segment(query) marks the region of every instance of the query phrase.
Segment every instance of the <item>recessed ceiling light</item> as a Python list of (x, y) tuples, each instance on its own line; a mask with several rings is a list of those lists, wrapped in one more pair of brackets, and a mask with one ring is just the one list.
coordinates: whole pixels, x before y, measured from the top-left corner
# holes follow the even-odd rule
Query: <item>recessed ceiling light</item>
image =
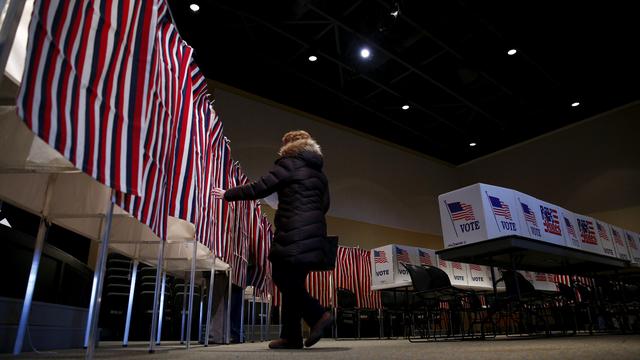
[(472, 142), (468, 145), (471, 147), (475, 147), (477, 144), (474, 142)]
[(318, 58), (316, 57), (318, 56), (312, 55), (308, 57), (308, 60), (312, 62), (318, 61), (317, 60)]
[(367, 59), (365, 58), (369, 58), (371, 54), (369, 49), (367, 48), (363, 48), (362, 50), (361, 48), (360, 55), (361, 57)]
[(513, 55), (517, 53), (517, 50), (515, 49), (512, 49), (508, 50), (507, 54), (509, 55)]
[(403, 110), (407, 110), (411, 107), (408, 105), (403, 105), (402, 108)]
[(574, 102), (570, 105), (573, 107), (576, 107), (580, 105), (580, 102), (576, 102), (578, 101)]
[(190, 9), (194, 12), (198, 12), (200, 8), (198, 4), (193, 3), (191, 4), (190, 5)]

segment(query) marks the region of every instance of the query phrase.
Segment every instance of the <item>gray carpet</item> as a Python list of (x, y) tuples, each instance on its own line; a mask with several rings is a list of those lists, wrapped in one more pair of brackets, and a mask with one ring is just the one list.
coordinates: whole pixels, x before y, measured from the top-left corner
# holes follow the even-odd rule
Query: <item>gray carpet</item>
[[(115, 344), (103, 344), (97, 351), (96, 359), (168, 359), (172, 360), (203, 359), (284, 359), (292, 358), (319, 359), (427, 359), (431, 360), (444, 359), (460, 360), (469, 359), (587, 359), (607, 360), (640, 359), (640, 335), (582, 335), (571, 337), (542, 338), (530, 339), (504, 339), (480, 341), (460, 341), (417, 343), (410, 343), (405, 340), (343, 340), (339, 341), (323, 340), (312, 348), (303, 350), (269, 350), (266, 343), (255, 343), (221, 346), (217, 345), (208, 347), (196, 346), (188, 351), (176, 344), (163, 344), (155, 354), (147, 354), (145, 345), (140, 343), (131, 344), (129, 348), (122, 348)], [(84, 359), (84, 352), (80, 350), (65, 350), (38, 354), (28, 353), (21, 355), (19, 359)]]

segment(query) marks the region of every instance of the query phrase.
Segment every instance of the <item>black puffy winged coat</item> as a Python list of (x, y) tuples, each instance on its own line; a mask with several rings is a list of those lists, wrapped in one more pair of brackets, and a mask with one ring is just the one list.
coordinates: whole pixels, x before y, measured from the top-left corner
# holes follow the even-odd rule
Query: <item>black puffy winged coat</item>
[(280, 157), (276, 160), (275, 165), (268, 173), (256, 181), (246, 185), (226, 190), (224, 197), (226, 201), (251, 200), (263, 198), (275, 192), (278, 193), (279, 202), (275, 217), (275, 233), (269, 256), (270, 262), (298, 266), (313, 270), (322, 264), (326, 249), (326, 224), (325, 215), (330, 205), (328, 181), (322, 170), (323, 160), (320, 148), (312, 139), (293, 141), (280, 149)]

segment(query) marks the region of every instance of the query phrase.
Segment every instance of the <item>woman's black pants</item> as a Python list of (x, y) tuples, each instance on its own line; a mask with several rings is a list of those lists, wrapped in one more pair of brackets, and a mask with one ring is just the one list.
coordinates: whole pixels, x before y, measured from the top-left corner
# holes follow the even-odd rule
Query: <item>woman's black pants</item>
[(305, 287), (305, 281), (309, 271), (298, 267), (279, 264), (273, 264), (272, 271), (272, 277), (274, 282), (278, 287), (282, 295), (282, 329), (280, 337), (291, 341), (298, 341), (302, 339), (301, 318), (311, 327), (321, 318), (325, 311), (316, 299), (310, 296)]

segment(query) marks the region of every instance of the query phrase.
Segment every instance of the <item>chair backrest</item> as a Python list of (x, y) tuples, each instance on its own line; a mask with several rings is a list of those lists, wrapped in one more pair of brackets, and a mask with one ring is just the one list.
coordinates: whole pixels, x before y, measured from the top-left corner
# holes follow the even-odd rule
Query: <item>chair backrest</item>
[(518, 294), (518, 287), (521, 295), (535, 292), (535, 289), (532, 283), (527, 280), (522, 274), (516, 271), (508, 270), (502, 270), (502, 279), (505, 285), (506, 291), (509, 295), (514, 295), (514, 296)]
[(576, 300), (575, 291), (569, 286), (563, 283), (557, 283), (558, 289), (561, 296), (566, 299), (571, 301), (575, 301)]
[(431, 278), (431, 288), (443, 288), (452, 287), (450, 279), (446, 272), (439, 268), (431, 266), (425, 267)]
[(337, 293), (338, 307), (344, 309), (351, 309), (356, 308), (357, 304), (356, 295), (349, 290), (342, 288), (338, 288)]
[(407, 297), (407, 293), (403, 291), (381, 291), (381, 300), (383, 308), (388, 309), (403, 309), (406, 305), (408, 301)]
[(415, 291), (425, 291), (452, 287), (449, 277), (444, 271), (436, 267), (426, 266), (419, 266), (411, 264), (403, 264), (408, 271), (411, 278)]

